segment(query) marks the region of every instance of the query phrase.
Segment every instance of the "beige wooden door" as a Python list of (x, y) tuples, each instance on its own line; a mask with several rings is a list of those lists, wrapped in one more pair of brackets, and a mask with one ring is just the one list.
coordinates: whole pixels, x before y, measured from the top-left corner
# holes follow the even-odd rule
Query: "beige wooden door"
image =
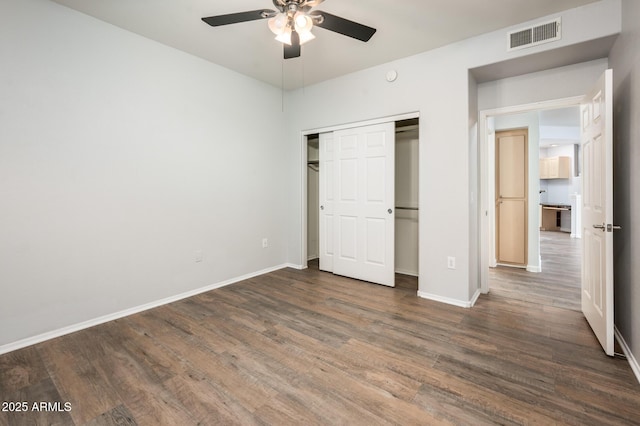
[(526, 266), (527, 260), (527, 216), (528, 202), (527, 197), (528, 175), (528, 131), (523, 129), (498, 132), (496, 134), (496, 258), (497, 263), (518, 266)]

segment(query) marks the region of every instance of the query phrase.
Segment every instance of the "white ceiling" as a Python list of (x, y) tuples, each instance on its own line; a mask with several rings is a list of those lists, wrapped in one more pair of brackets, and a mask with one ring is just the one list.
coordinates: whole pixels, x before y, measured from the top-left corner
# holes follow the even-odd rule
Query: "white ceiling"
[(422, 52), (470, 37), (596, 1), (593, 0), (326, 0), (318, 9), (377, 28), (377, 32), (369, 42), (365, 43), (319, 28), (313, 30), (316, 38), (303, 46), (301, 58), (282, 60), (282, 45), (274, 40), (265, 20), (254, 21), (214, 28), (201, 21), (201, 17), (260, 9), (273, 9), (272, 0), (53, 0), (59, 3), (120, 27), (278, 87), (289, 89), (311, 84)]

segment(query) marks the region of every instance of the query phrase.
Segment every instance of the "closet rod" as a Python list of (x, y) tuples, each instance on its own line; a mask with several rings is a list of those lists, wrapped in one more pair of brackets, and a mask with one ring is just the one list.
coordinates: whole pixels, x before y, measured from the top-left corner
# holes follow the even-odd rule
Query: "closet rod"
[(419, 208), (417, 207), (406, 207), (396, 206), (395, 208), (399, 210), (419, 210)]

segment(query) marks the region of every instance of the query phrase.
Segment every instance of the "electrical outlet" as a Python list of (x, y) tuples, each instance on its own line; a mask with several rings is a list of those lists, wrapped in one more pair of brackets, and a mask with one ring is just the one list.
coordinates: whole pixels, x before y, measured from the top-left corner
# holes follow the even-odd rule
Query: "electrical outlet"
[(456, 269), (455, 263), (456, 261), (455, 257), (453, 257), (449, 256), (447, 259), (447, 267), (450, 269)]
[(201, 250), (198, 250), (194, 251), (194, 260), (197, 264), (198, 263), (203, 261), (203, 251)]
[(262, 248), (267, 248), (268, 246), (268, 240), (267, 238), (263, 238), (262, 241)]

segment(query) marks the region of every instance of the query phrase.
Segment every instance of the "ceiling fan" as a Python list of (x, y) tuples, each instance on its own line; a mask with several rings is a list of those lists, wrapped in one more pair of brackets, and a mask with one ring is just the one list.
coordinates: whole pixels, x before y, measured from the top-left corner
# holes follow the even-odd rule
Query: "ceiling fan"
[(277, 10), (263, 9), (201, 18), (206, 23), (214, 27), (256, 20), (268, 19), (269, 29), (276, 35), (276, 39), (284, 44), (284, 59), (300, 57), (301, 51), (301, 45), (314, 38), (311, 29), (315, 26), (366, 42), (372, 37), (376, 29), (326, 12), (312, 9), (322, 3), (325, 0), (272, 0)]

